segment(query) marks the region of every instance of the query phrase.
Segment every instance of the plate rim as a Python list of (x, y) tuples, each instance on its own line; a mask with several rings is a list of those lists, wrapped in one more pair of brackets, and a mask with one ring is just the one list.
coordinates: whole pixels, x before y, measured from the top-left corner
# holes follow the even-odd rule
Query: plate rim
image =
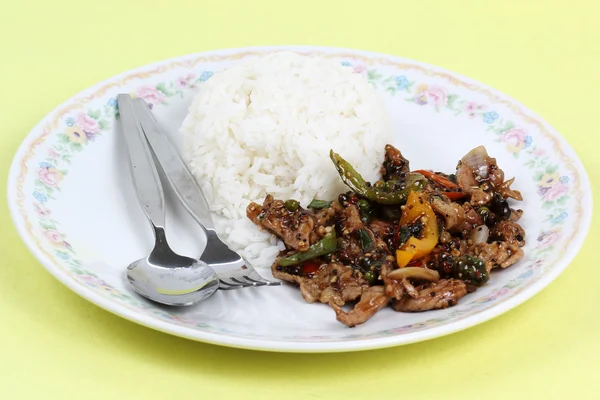
[[(7, 199), (11, 217), (17, 231), (28, 249), (47, 271), (68, 288), (86, 300), (116, 315), (149, 328), (185, 338), (208, 343), (252, 350), (286, 352), (307, 352), (314, 353), (360, 351), (403, 345), (428, 340), (464, 330), (497, 317), (532, 298), (556, 279), (572, 262), (583, 246), (591, 226), (593, 211), (593, 196), (588, 174), (583, 163), (566, 139), (543, 118), (515, 99), (488, 85), (445, 68), (394, 55), (355, 49), (320, 46), (304, 46), (286, 45), (282, 46), (258, 46), (222, 49), (194, 53), (152, 62), (109, 77), (73, 95), (47, 113), (25, 136), (12, 159), (7, 182)], [(238, 53), (278, 51), (276, 50), (301, 51), (317, 51), (367, 57), (373, 59), (386, 59), (395, 62), (406, 62), (454, 76), (465, 82), (481, 86), (489, 90), (495, 95), (520, 107), (528, 116), (536, 119), (559, 141), (560, 149), (573, 160), (572, 164), (580, 175), (580, 189), (583, 194), (583, 201), (588, 207), (582, 208), (582, 224), (572, 238), (571, 245), (556, 263), (554, 267), (539, 279), (512, 297), (487, 309), (461, 319), (438, 326), (415, 332), (392, 335), (387, 337), (318, 342), (289, 339), (280, 341), (220, 334), (168, 323), (131, 310), (75, 283), (46, 256), (33, 242), (26, 230), (25, 216), (20, 213), (17, 204), (18, 168), (27, 168), (20, 163), (28, 147), (38, 139), (35, 134), (43, 131), (43, 126), (62, 108), (85, 97), (100, 88), (121, 78), (158, 67), (165, 64), (214, 55), (229, 55)]]

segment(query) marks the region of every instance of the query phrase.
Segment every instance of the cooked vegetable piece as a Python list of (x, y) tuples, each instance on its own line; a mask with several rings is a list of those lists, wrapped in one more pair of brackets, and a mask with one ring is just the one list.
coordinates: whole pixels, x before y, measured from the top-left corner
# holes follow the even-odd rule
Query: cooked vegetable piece
[(374, 271), (367, 271), (364, 275), (365, 280), (371, 285), (373, 285), (376, 281), (376, 275)]
[(391, 271), (387, 276), (389, 278), (400, 280), (407, 278), (414, 279), (424, 280), (429, 281), (438, 281), (440, 278), (439, 272), (431, 269), (419, 267), (406, 267)]
[(489, 275), (484, 262), (481, 258), (465, 255), (455, 259), (453, 266), (453, 271), (455, 278), (474, 284), (478, 286), (482, 285), (489, 280)]
[(482, 217), (485, 223), (487, 221), (490, 216), (491, 212), (489, 208), (485, 206), (481, 206), (483, 207), (479, 207), (477, 211)]
[(330, 207), (332, 203), (331, 201), (317, 200), (315, 199), (311, 201), (311, 202), (308, 206), (309, 209), (316, 209), (314, 210), (324, 209)]
[(366, 252), (367, 252), (373, 249), (373, 241), (366, 229), (362, 228), (360, 228), (358, 234), (359, 232), (359, 237), (361, 245), (362, 250)]
[(399, 247), (406, 243), (411, 236), (411, 230), (407, 227), (400, 227), (398, 226), (396, 231), (395, 238), (395, 243), (396, 247)]
[(389, 192), (385, 190), (385, 184), (382, 180), (380, 185), (369, 186), (362, 176), (346, 161), (338, 154), (330, 150), (330, 156), (343, 182), (355, 192), (359, 195), (371, 201), (381, 204), (401, 204), (405, 203), (411, 191), (421, 190), (423, 187), (423, 183), (419, 181), (413, 183), (409, 186), (407, 185), (405, 189), (397, 191)]
[(361, 219), (364, 223), (368, 222), (368, 221), (373, 213), (374, 209), (368, 201), (364, 199), (359, 199), (356, 204), (357, 208), (358, 207)]
[(297, 211), (298, 210), (300, 205), (298, 201), (291, 199), (286, 201), (285, 201), (284, 205), (287, 210), (293, 212)]
[(452, 201), (456, 201), (466, 197), (467, 194), (464, 192), (458, 191), (454, 191), (456, 192), (445, 192), (442, 194), (446, 196)]
[(394, 243), (396, 248), (400, 247), (408, 241), (411, 236), (420, 237), (423, 227), (422, 223), (419, 221), (411, 225), (402, 226), (398, 225), (394, 237)]
[(420, 258), (430, 253), (437, 244), (439, 236), (439, 229), (436, 217), (426, 194), (415, 192), (411, 192), (407, 202), (403, 209), (402, 216), (400, 220), (400, 226), (405, 226), (420, 221), (423, 226), (421, 234), (419, 238), (412, 236), (396, 252), (397, 263), (401, 268), (406, 266), (410, 262)]
[(418, 170), (413, 172), (418, 173), (419, 173), (436, 183), (450, 190), (454, 190), (458, 189), (458, 185), (447, 178), (429, 171), (423, 170)]
[(451, 201), (455, 201), (464, 198), (467, 194), (461, 190), (457, 184), (448, 178), (438, 174), (429, 171), (423, 170), (418, 170), (413, 173), (418, 173), (422, 175), (426, 178), (440, 185), (449, 190), (448, 192), (443, 192), (443, 195), (447, 196)]
[(512, 211), (506, 199), (503, 198), (499, 193), (495, 193), (492, 199), (490, 209), (495, 213), (501, 217), (509, 219)]
[(327, 234), (319, 241), (311, 246), (304, 252), (299, 252), (279, 260), (279, 265), (284, 267), (296, 265), (311, 259), (332, 253), (337, 249), (337, 238), (334, 230)]

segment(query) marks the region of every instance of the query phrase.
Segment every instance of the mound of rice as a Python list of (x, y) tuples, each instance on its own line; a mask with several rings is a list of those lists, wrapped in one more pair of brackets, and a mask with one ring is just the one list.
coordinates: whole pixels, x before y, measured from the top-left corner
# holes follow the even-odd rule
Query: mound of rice
[(274, 237), (256, 227), (246, 218), (245, 209), (252, 200), (261, 203), (267, 193), (282, 199), (297, 199), (304, 207), (313, 199), (333, 200), (340, 193), (347, 191), (329, 158), (329, 150), (333, 149), (356, 167), (366, 179), (373, 181), (378, 179), (385, 144), (391, 140), (391, 124), (385, 109), (375, 90), (362, 75), (353, 73), (352, 68), (342, 66), (336, 61), (323, 58), (305, 56), (290, 52), (277, 52), (247, 59), (224, 71), (216, 73), (200, 87), (180, 130), (183, 137), (183, 156), (204, 191), (213, 212), (217, 214), (216, 223), (220, 236), (255, 266), (269, 267), (282, 246)]

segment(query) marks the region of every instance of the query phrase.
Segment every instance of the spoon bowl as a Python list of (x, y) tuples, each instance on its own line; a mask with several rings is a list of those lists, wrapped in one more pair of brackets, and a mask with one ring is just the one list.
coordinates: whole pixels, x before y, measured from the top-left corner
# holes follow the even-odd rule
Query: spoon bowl
[(219, 278), (212, 268), (205, 262), (177, 254), (171, 250), (166, 241), (164, 230), (160, 228), (155, 228), (156, 245), (148, 257), (132, 262), (127, 269), (127, 277), (135, 292), (151, 300), (165, 305), (178, 306), (192, 305), (209, 297), (219, 288)]

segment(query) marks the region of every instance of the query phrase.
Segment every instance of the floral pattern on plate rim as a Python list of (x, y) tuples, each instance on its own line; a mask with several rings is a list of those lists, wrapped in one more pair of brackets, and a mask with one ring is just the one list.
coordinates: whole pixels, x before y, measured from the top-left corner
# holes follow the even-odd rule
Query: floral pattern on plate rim
[[(559, 163), (543, 149), (538, 147), (532, 135), (523, 127), (503, 118), (499, 112), (450, 92), (442, 85), (410, 80), (410, 70), (415, 69), (427, 75), (444, 77), (452, 84), (460, 84), (471, 90), (483, 93), (492, 98), (493, 94), (487, 90), (459, 80), (454, 76), (415, 64), (385, 62), (406, 73), (399, 75), (385, 76), (376, 69), (369, 69), (368, 64), (374, 63), (369, 57), (330, 53), (320, 55), (344, 60), (340, 63), (365, 76), (375, 87), (385, 90), (391, 96), (403, 95), (405, 100), (421, 107), (430, 107), (436, 112), (449, 112), (455, 115), (479, 120), (516, 159), (523, 159), (523, 165), (529, 169), (538, 187), (538, 194), (546, 211), (545, 228), (536, 239), (536, 244), (521, 266), (524, 272), (488, 295), (474, 299), (465, 307), (449, 310), (443, 316), (366, 335), (349, 333), (335, 338), (316, 336), (298, 336), (278, 337), (277, 340), (314, 341), (336, 341), (368, 339), (424, 330), (451, 320), (456, 321), (488, 308), (501, 299), (508, 299), (542, 277), (552, 266), (543, 261), (551, 253), (559, 250), (555, 245), (563, 236), (562, 226), (569, 217), (565, 204), (578, 190), (579, 175), (573, 167), (570, 173), (559, 170)], [(32, 199), (42, 238), (53, 250), (55, 259), (75, 281), (95, 291), (118, 301), (132, 310), (148, 314), (165, 321), (210, 332), (249, 338), (265, 338), (260, 335), (248, 333), (243, 334), (192, 320), (167, 311), (160, 310), (142, 300), (116, 289), (92, 272), (85, 269), (66, 237), (60, 230), (58, 222), (52, 218), (51, 203), (63, 180), (73, 157), (90, 145), (105, 132), (110, 130), (118, 115), (116, 98), (109, 98), (101, 109), (81, 110), (82, 106), (68, 107), (53, 118), (53, 122), (44, 128), (44, 133), (30, 147), (21, 161), (21, 169), (18, 179), (19, 208), (25, 219), (24, 198)], [(194, 89), (213, 75), (213, 71), (202, 71), (198, 74), (191, 71), (173, 81), (141, 86), (131, 95), (144, 99), (151, 107), (168, 105), (168, 98), (183, 95), (184, 91)], [(22, 192), (27, 170), (27, 160), (33, 156), (37, 146), (49, 137), (55, 139), (43, 160), (37, 167), (33, 193), (28, 197)], [(192, 67), (202, 62), (213, 61), (215, 57), (199, 57), (187, 62), (174, 62), (157, 70), (130, 75), (122, 80), (148, 77), (176, 67)], [(556, 141), (540, 122), (526, 115), (510, 102), (504, 100), (493, 104), (503, 102), (528, 122), (536, 124), (545, 136)], [(52, 259), (52, 255), (47, 252), (27, 220), (28, 231), (43, 252)], [(256, 53), (249, 52), (219, 57), (217, 61), (242, 58)], [(105, 94), (110, 84), (85, 99), (87, 103)], [(565, 163), (568, 159), (555, 144), (555, 149)], [(566, 238), (565, 247), (570, 243), (571, 238)], [(542, 270), (536, 274), (534, 267)]]

